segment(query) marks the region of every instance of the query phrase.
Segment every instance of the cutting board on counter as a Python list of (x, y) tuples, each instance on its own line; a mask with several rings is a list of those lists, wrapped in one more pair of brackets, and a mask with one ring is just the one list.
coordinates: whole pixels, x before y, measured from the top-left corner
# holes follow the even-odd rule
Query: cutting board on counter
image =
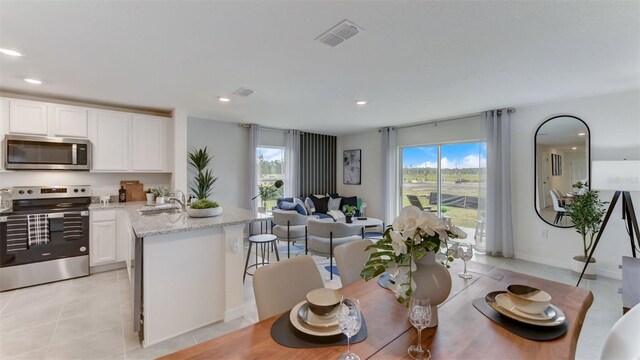
[(128, 202), (135, 201), (146, 201), (146, 196), (143, 189), (143, 184), (136, 180), (124, 180), (120, 182), (120, 185), (125, 187), (126, 193), (126, 198)]

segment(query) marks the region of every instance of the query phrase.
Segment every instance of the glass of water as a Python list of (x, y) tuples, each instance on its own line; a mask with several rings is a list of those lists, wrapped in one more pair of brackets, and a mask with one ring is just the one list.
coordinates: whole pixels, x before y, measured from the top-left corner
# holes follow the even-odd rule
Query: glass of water
[(338, 315), (339, 326), (342, 331), (347, 337), (348, 348), (346, 353), (338, 357), (338, 360), (360, 360), (359, 356), (350, 351), (350, 338), (358, 333), (361, 327), (362, 319), (358, 299), (343, 299)]
[(427, 349), (423, 349), (421, 345), (421, 331), (431, 324), (431, 308), (429, 298), (422, 298), (415, 295), (410, 298), (409, 309), (409, 319), (411, 323), (418, 331), (418, 343), (409, 347), (407, 351), (410, 357), (414, 359), (427, 360), (431, 358), (431, 352)]

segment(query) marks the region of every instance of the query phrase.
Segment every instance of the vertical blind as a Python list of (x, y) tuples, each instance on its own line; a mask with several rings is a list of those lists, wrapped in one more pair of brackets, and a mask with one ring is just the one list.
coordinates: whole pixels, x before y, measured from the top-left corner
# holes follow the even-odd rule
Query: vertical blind
[(305, 196), (312, 194), (336, 193), (336, 146), (337, 138), (334, 136), (310, 133), (305, 133), (301, 136), (300, 147), (300, 195)]

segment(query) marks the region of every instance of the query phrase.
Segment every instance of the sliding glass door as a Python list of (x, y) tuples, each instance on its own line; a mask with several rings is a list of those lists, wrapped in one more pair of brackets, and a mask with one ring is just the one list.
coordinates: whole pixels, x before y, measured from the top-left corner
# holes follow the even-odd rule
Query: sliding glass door
[(453, 223), (462, 228), (469, 234), (468, 240), (472, 242), (476, 239), (483, 240), (475, 234), (483, 232), (484, 214), (483, 210), (486, 196), (486, 142), (457, 143), (406, 147), (401, 148), (402, 184), (400, 191), (401, 203), (404, 207), (412, 204), (433, 212), (442, 218), (450, 218)]

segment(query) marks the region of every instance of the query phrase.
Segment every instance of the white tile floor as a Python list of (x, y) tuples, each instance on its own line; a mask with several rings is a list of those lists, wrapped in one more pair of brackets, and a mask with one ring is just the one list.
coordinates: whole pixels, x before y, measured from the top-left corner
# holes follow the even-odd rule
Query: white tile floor
[[(245, 285), (245, 303), (248, 309), (246, 316), (226, 323), (219, 323), (204, 327), (145, 349), (141, 348), (136, 335), (132, 330), (132, 288), (125, 270), (118, 270), (76, 279), (0, 293), (0, 359), (145, 359), (158, 357), (228, 333), (257, 321), (251, 278), (247, 277)], [(601, 346), (609, 329), (621, 315), (621, 299), (617, 289), (621, 286), (621, 281), (605, 278), (584, 282), (580, 285), (593, 291), (595, 300), (587, 315), (578, 343), (577, 359), (594, 359), (599, 357)], [(494, 258), (478, 255), (474, 260), (539, 277), (574, 285), (577, 279), (570, 271), (515, 259)], [(323, 267), (328, 264), (328, 259), (316, 258), (327, 287), (340, 287), (339, 277), (329, 280), (329, 274)]]

